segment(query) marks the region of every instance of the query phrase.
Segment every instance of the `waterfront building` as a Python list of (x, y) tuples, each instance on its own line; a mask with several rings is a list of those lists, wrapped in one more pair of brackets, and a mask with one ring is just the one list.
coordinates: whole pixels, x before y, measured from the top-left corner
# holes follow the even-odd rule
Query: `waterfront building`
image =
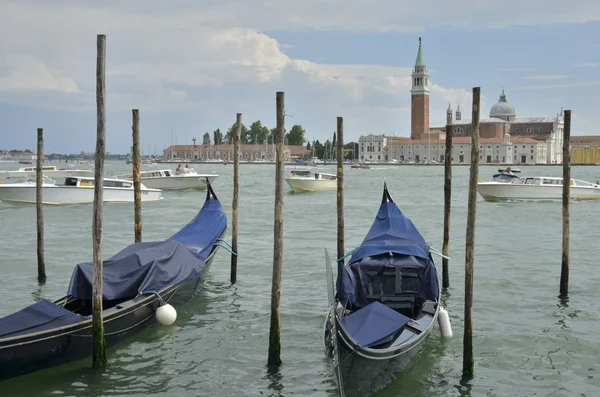
[(37, 161), (37, 154), (28, 151), (6, 150), (0, 150), (0, 160), (5, 161)]
[[(172, 145), (166, 148), (163, 153), (165, 161), (178, 162), (232, 162), (234, 158), (234, 145), (228, 144), (222, 145)], [(240, 145), (239, 160), (246, 162), (274, 162), (276, 158), (276, 149), (275, 145), (257, 144), (245, 144)], [(284, 145), (284, 155), (285, 161), (291, 161), (297, 158), (305, 158), (310, 157), (310, 153), (307, 151), (305, 146)]]
[[(562, 110), (553, 117), (518, 117), (515, 108), (508, 100), (503, 88), (498, 101), (490, 108), (489, 117), (481, 117), (479, 131), (482, 163), (525, 164), (561, 164), (564, 126), (564, 116)], [(443, 162), (445, 147), (445, 135), (446, 125), (429, 126), (429, 76), (421, 38), (420, 39), (414, 68), (412, 72), (411, 103), (411, 125), (410, 138), (390, 136), (383, 134), (370, 134), (359, 137), (359, 148), (358, 159), (362, 162)], [(450, 105), (447, 111), (446, 123), (452, 123), (453, 141), (452, 161), (456, 163), (470, 163), (471, 127), (471, 120), (462, 118), (460, 103), (454, 113)]]

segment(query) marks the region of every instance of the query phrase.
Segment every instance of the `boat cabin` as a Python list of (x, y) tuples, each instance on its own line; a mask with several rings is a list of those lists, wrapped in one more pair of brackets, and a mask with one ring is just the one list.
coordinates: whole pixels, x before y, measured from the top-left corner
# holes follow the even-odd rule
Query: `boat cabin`
[(170, 170), (154, 170), (150, 171), (144, 171), (140, 172), (140, 178), (153, 178), (166, 177), (170, 177), (174, 175), (174, 173)]
[(314, 176), (315, 181), (316, 180), (337, 180), (337, 175), (333, 174), (324, 173), (316, 172), (308, 170), (290, 170), (292, 177), (310, 178)]
[(320, 180), (337, 180), (337, 175), (332, 174), (316, 173), (315, 174), (315, 179)]
[[(93, 187), (95, 184), (95, 178), (75, 177), (67, 177), (64, 184), (65, 186), (86, 187)], [(132, 188), (132, 182), (128, 181), (113, 179), (104, 179), (103, 184), (105, 188)]]
[[(18, 169), (18, 172), (36, 172), (36, 167), (23, 167)], [(57, 171), (57, 170), (56, 166), (43, 166), (42, 169), (42, 171)]]

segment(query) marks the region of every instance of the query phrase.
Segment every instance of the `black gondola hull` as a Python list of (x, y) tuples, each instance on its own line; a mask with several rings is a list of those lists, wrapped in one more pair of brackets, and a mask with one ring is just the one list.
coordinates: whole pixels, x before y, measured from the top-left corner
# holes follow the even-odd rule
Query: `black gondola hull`
[[(0, 380), (11, 378), (91, 356), (93, 347), (91, 315), (88, 320), (75, 324), (41, 332), (0, 340)], [(106, 346), (111, 346), (124, 340), (156, 322), (155, 311), (161, 305), (157, 295), (144, 295), (124, 302), (104, 311), (103, 316)], [(197, 279), (189, 279), (179, 284), (167, 286), (158, 292), (163, 301), (178, 309), (192, 298), (198, 286), (206, 277), (218, 246), (215, 246), (214, 250), (207, 259), (204, 268)], [(56, 302), (63, 302), (64, 298)]]
[(364, 349), (357, 345), (345, 331), (337, 316), (336, 320), (336, 329), (335, 346), (333, 346), (330, 332), (331, 325), (326, 324), (325, 331), (325, 347), (328, 357), (333, 358), (337, 349), (338, 358), (334, 358), (336, 369), (335, 378), (341, 397), (364, 397), (372, 395), (393, 382), (397, 375), (407, 369), (421, 349), (432, 330), (437, 320), (438, 308), (433, 315), (430, 323), (422, 333), (412, 340), (390, 349)]

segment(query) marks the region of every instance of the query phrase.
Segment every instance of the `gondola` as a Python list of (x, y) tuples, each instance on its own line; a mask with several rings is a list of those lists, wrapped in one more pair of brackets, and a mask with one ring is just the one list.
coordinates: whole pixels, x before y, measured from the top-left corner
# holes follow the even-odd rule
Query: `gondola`
[(437, 271), (428, 245), (410, 219), (403, 214), (394, 202), (384, 183), (383, 198), (376, 217), (367, 235), (359, 247), (351, 252), (350, 259), (344, 264), (344, 258), (338, 259), (338, 272), (335, 288), (329, 256), (326, 252), (329, 310), (324, 326), (323, 342), (326, 354), (332, 361), (335, 377), (341, 397), (368, 396), (389, 384), (399, 372), (407, 367), (434, 327), (440, 308), (440, 291)]
[[(227, 227), (227, 219), (220, 202), (209, 183), (207, 187), (206, 201), (196, 216), (185, 226), (167, 240), (132, 244), (103, 262), (103, 318), (106, 344), (110, 346), (131, 336), (156, 322), (155, 313), (160, 306), (169, 304), (176, 309), (191, 299), (197, 287), (205, 278)], [(43, 299), (17, 312), (0, 319), (0, 380), (14, 377), (90, 356), (92, 352), (92, 295), (93, 263), (82, 263), (75, 267), (66, 296), (54, 302)]]

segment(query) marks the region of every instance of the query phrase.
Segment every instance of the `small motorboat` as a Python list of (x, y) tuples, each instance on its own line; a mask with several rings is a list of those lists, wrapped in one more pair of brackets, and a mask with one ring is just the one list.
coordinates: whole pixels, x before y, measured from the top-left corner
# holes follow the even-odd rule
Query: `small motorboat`
[[(169, 169), (149, 170), (141, 171), (140, 176), (141, 182), (147, 187), (164, 190), (190, 189), (205, 190), (208, 182), (212, 184), (219, 175), (213, 174), (199, 174), (192, 168), (187, 167), (183, 168), (179, 168), (175, 171)], [(118, 176), (121, 178), (132, 180), (133, 178), (132, 174)]]
[(344, 258), (338, 259), (337, 280), (334, 287), (333, 274), (327, 254), (327, 276), (329, 299), (329, 310), (324, 326), (323, 338), (326, 355), (331, 360), (335, 377), (341, 396), (349, 397), (368, 396), (384, 387), (394, 379), (399, 369), (407, 367), (434, 327), (440, 311), (440, 291), (437, 272), (431, 253), (436, 251), (427, 244), (411, 220), (402, 213), (392, 199), (384, 184), (383, 198), (374, 222), (361, 245), (351, 252), (350, 259), (344, 264)]
[(292, 169), (288, 177), (284, 178), (294, 193), (318, 191), (337, 190), (337, 175), (335, 174), (326, 173), (309, 170), (298, 167), (298, 169)]
[[(42, 187), (42, 203), (55, 205), (70, 204), (80, 204), (93, 203), (95, 179), (94, 177), (67, 177), (62, 184), (58, 184), (52, 178), (44, 177)], [(0, 184), (0, 201), (15, 203), (36, 203), (36, 180), (30, 177), (21, 183), (8, 183)], [(134, 197), (133, 181), (111, 178), (104, 178), (103, 202), (134, 202)], [(141, 201), (156, 201), (162, 199), (162, 190), (146, 188), (142, 183), (141, 190)]]
[[(93, 170), (87, 170), (75, 169), (74, 167), (66, 168), (59, 168), (55, 166), (42, 166), (42, 171), (43, 175), (53, 178), (52, 179), (79, 176), (93, 176)], [(31, 167), (22, 167), (17, 170), (12, 171), (0, 170), (0, 179), (16, 179), (23, 180), (29, 177), (36, 178), (36, 166)]]
[[(513, 175), (502, 173), (493, 176), (491, 181), (479, 181), (477, 185), (478, 193), (487, 201), (562, 201), (563, 177), (529, 177), (523, 178)], [(581, 180), (571, 178), (570, 183), (570, 200), (600, 200), (600, 183), (593, 183)]]
[(351, 165), (351, 168), (358, 169), (369, 169), (372, 168), (368, 165), (366, 164), (362, 164), (356, 163)]
[[(103, 319), (106, 344), (110, 346), (122, 341), (157, 322), (157, 311), (166, 303), (176, 309), (191, 299), (200, 282), (204, 281), (227, 226), (227, 218), (218, 199), (209, 184), (205, 203), (195, 217), (185, 226), (167, 240), (132, 244), (103, 262)], [(17, 312), (0, 319), (0, 380), (14, 377), (87, 357), (92, 354), (92, 313), (93, 263), (83, 263), (75, 266), (66, 296), (54, 302), (43, 299)]]

